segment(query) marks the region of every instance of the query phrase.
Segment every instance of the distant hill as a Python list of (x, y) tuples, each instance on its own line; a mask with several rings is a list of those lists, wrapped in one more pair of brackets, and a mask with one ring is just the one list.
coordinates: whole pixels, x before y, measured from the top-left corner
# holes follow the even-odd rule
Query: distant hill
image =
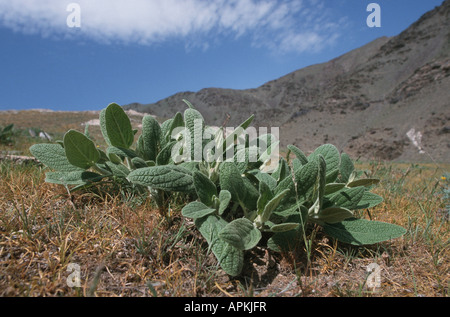
[[(171, 117), (177, 111), (183, 111), (186, 107), (182, 99), (191, 101), (210, 124), (220, 125), (230, 116), (227, 126), (236, 125), (254, 113), (256, 117), (254, 122), (255, 126), (279, 126), (282, 145), (294, 144), (307, 152), (324, 143), (331, 143), (355, 157), (390, 160), (424, 161), (431, 160), (427, 153), (437, 161), (448, 162), (450, 150), (450, 0), (446, 0), (442, 5), (427, 13), (396, 37), (383, 37), (325, 63), (310, 66), (293, 72), (254, 89), (242, 90), (206, 88), (196, 92), (181, 92), (153, 104), (129, 104), (123, 108), (150, 113), (159, 117)], [(413, 140), (420, 140), (426, 154), (421, 153)]]

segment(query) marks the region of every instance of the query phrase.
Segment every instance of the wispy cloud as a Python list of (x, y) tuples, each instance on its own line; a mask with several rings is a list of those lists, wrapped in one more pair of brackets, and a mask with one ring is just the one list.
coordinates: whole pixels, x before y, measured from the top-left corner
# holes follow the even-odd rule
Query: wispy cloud
[[(85, 0), (72, 1), (51, 0), (0, 0), (0, 24), (15, 31), (30, 34), (39, 34), (45, 37), (73, 37), (82, 36), (105, 43), (134, 43), (149, 45), (175, 39), (184, 41), (187, 47), (198, 46), (206, 50), (212, 42), (224, 37), (238, 38), (244, 36), (249, 37), (251, 45), (281, 52), (299, 52), (319, 50), (335, 41), (340, 35), (337, 27), (337, 23), (324, 7), (324, 0), (215, 0), (211, 1), (197, 0)], [(81, 9), (81, 28), (75, 30), (67, 27), (66, 20), (69, 14), (66, 10), (68, 4), (73, 2), (78, 3)]]

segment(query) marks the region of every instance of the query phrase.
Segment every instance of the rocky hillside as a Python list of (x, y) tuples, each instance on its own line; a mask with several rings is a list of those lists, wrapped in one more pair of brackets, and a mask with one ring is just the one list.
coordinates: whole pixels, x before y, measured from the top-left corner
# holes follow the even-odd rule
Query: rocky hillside
[(181, 99), (190, 100), (211, 124), (221, 125), (229, 116), (228, 126), (236, 125), (254, 113), (256, 126), (280, 126), (280, 137), (283, 145), (294, 144), (307, 152), (326, 142), (334, 144), (354, 157), (389, 160), (428, 161), (432, 158), (437, 161), (448, 162), (450, 150), (450, 0), (446, 0), (442, 5), (427, 13), (398, 36), (381, 38), (326, 63), (314, 65), (293, 72), (254, 89), (240, 90), (208, 88), (195, 92), (181, 92), (153, 104), (131, 104), (124, 107), (150, 113), (159, 117), (168, 117), (186, 108)]

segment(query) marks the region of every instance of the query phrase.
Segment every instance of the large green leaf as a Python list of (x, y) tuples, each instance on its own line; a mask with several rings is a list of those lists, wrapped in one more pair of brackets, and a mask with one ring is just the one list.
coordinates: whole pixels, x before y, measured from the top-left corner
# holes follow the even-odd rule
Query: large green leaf
[(234, 157), (234, 161), (237, 167), (240, 174), (244, 174), (247, 169), (247, 168), (249, 161), (249, 150), (248, 148), (244, 148), (237, 151)]
[(255, 186), (250, 179), (246, 177), (242, 177), (243, 182), (244, 186), (245, 196), (244, 203), (245, 207), (249, 210), (256, 210), (257, 206), (257, 202), (259, 195), (258, 189)]
[(219, 194), (219, 205), (218, 212), (221, 216), (228, 206), (231, 200), (231, 195), (229, 191), (228, 190), (224, 190), (222, 189)]
[(334, 193), (344, 188), (345, 186), (345, 184), (343, 183), (330, 183), (325, 185), (325, 190), (324, 194), (327, 195), (333, 194)]
[(318, 209), (321, 209), (322, 207), (324, 197), (326, 181), (326, 164), (325, 160), (323, 156), (319, 154), (318, 157), (319, 166), (319, 170), (316, 181), (314, 191), (313, 199), (318, 201), (317, 202)]
[(209, 215), (209, 216), (201, 218), (195, 220), (195, 224), (204, 238), (205, 238), (208, 243), (210, 248), (221, 266), (226, 273), (232, 276), (236, 276), (240, 274), (242, 270), (244, 261), (244, 252), (219, 238), (219, 232), (229, 223), (215, 215)]
[(262, 214), (267, 203), (272, 199), (274, 195), (272, 191), (265, 181), (260, 181), (259, 186), (259, 196), (257, 202), (257, 208), (258, 214)]
[(326, 183), (330, 183), (335, 181), (339, 173), (340, 163), (340, 154), (337, 148), (333, 145), (329, 144), (326, 144), (319, 147), (308, 157), (308, 161), (315, 160), (320, 154), (324, 157), (326, 164)]
[(263, 211), (260, 214), (260, 219), (262, 223), (263, 223), (269, 220), (272, 213), (278, 206), (283, 198), (289, 193), (289, 189), (287, 189), (278, 194), (269, 201), (267, 203), (264, 207)]
[(280, 233), (289, 231), (294, 230), (301, 224), (298, 223), (280, 223), (282, 224), (277, 224), (270, 227), (270, 230), (275, 233)]
[(119, 164), (115, 164), (109, 161), (105, 163), (107, 167), (111, 170), (112, 174), (117, 177), (126, 177), (129, 175), (130, 171), (126, 166), (120, 163)]
[(289, 206), (297, 201), (296, 190), (294, 180), (291, 175), (289, 175), (283, 179), (277, 186), (274, 191), (275, 196), (276, 195), (289, 188), (289, 192), (285, 197), (280, 203), (280, 205), (282, 205)]
[(219, 174), (220, 172), (220, 185), (221, 189), (228, 190), (230, 193), (234, 201), (244, 203), (246, 196), (246, 190), (243, 179), (236, 166), (234, 162), (223, 162), (220, 167)]
[(311, 159), (308, 163), (297, 169), (294, 174), (296, 185), (297, 183), (297, 196), (302, 197), (308, 198), (314, 191), (314, 185), (316, 184), (319, 173), (319, 159)]
[[(136, 152), (130, 149), (128, 149), (120, 147), (112, 146), (108, 146), (106, 154), (107, 152), (108, 157), (112, 158), (111, 155), (112, 154), (113, 154), (123, 159), (124, 158), (130, 158), (130, 159), (134, 158), (138, 156)], [(119, 160), (120, 162), (122, 161), (120, 160)]]
[(308, 162), (308, 160), (305, 154), (297, 147), (293, 145), (288, 145), (287, 147), (290, 151), (294, 153), (297, 159), (299, 159), (300, 163), (303, 165), (307, 164)]
[[(277, 182), (276, 178), (273, 177), (267, 173), (263, 172), (258, 170), (256, 174), (255, 175), (256, 179), (257, 179), (261, 182), (263, 182), (269, 187), (271, 191), (274, 191), (275, 190), (277, 186)], [(279, 163), (279, 167), (285, 165), (280, 164)]]
[(72, 165), (67, 158), (64, 148), (58, 144), (36, 144), (32, 146), (31, 145), (30, 150), (31, 154), (35, 157), (42, 163), (48, 167), (54, 170), (64, 172), (71, 172), (83, 170), (82, 168)]
[[(275, 181), (275, 185), (283, 180), (287, 177), (291, 175), (290, 172), (290, 168), (286, 160), (282, 157), (279, 160), (278, 168), (270, 175)], [(263, 173), (263, 175), (267, 175), (269, 174)]]
[(202, 143), (203, 139), (203, 133), (205, 125), (204, 124), (204, 119), (200, 112), (194, 109), (190, 108), (185, 110), (184, 117), (185, 125), (189, 132), (189, 140), (187, 140), (187, 144), (190, 148), (190, 159), (197, 161), (201, 160), (203, 155), (202, 151), (203, 151)]
[(193, 179), (196, 192), (201, 202), (208, 206), (211, 206), (213, 202), (212, 200), (213, 196), (217, 196), (217, 189), (215, 185), (207, 176), (202, 173), (198, 171), (194, 171), (193, 175)]
[(342, 152), (341, 157), (341, 161), (339, 169), (341, 177), (340, 177), (342, 182), (346, 183), (349, 181), (350, 177), (354, 170), (354, 165), (348, 154)]
[(361, 199), (355, 209), (360, 209), (371, 208), (383, 202), (383, 198), (380, 196), (375, 194), (368, 191), (365, 191)]
[(318, 219), (319, 221), (331, 224), (340, 222), (346, 220), (346, 219), (354, 217), (354, 214), (349, 210), (345, 208), (337, 207), (330, 207), (323, 210), (319, 213)]
[(134, 138), (134, 133), (131, 124), (130, 120), (124, 111), (122, 107), (114, 103), (112, 103), (101, 113), (100, 118), (101, 129), (105, 139), (110, 145), (118, 147), (127, 149), (133, 144)]
[(142, 118), (142, 149), (143, 155), (145, 160), (149, 160), (156, 161), (161, 135), (161, 128), (157, 120), (153, 116), (147, 115)]
[(168, 142), (160, 151), (156, 158), (156, 161), (157, 165), (165, 165), (169, 164), (170, 161), (171, 163), (172, 154), (172, 150), (177, 141), (170, 141), (172, 142)]
[(247, 250), (251, 249), (257, 245), (260, 240), (262, 236), (260, 231), (255, 227), (251, 221), (245, 218), (241, 218), (234, 220), (225, 226), (219, 233), (219, 237), (224, 241), (241, 250)]
[(106, 108), (100, 111), (99, 119), (100, 123), (100, 128), (105, 141), (109, 146), (111, 145), (111, 141), (109, 139), (107, 130), (106, 125)]
[(147, 161), (147, 162), (143, 159), (139, 157), (133, 157), (131, 161), (132, 165), (137, 169), (140, 168), (144, 168), (149, 166), (151, 166), (146, 163), (148, 162), (153, 162), (154, 164), (154, 161)]
[(185, 206), (182, 210), (182, 215), (187, 218), (196, 219), (201, 218), (214, 213), (215, 211), (216, 210), (207, 206), (201, 202), (194, 201)]
[(161, 147), (162, 148), (166, 146), (166, 144), (172, 140), (172, 133), (176, 128), (180, 127), (184, 127), (184, 122), (183, 115), (179, 112), (177, 112), (175, 116), (163, 122), (160, 127), (161, 129), (160, 141)]
[(352, 181), (347, 184), (347, 187), (352, 187), (365, 186), (367, 187), (378, 184), (381, 181), (378, 179), (366, 178), (368, 179), (361, 179)]
[(75, 171), (73, 172), (50, 172), (46, 173), (45, 181), (49, 183), (58, 184), (67, 186), (68, 185), (83, 185), (94, 182), (100, 181), (104, 177), (100, 175), (92, 172), (86, 171)]
[(131, 172), (127, 177), (131, 182), (157, 189), (160, 189), (168, 191), (183, 192), (194, 192), (195, 190), (192, 174), (189, 170), (180, 166), (170, 165), (165, 166), (154, 166), (146, 168), (142, 168)]
[(365, 192), (365, 187), (356, 187), (354, 188), (346, 188), (330, 196), (329, 200), (334, 203), (335, 206), (348, 209), (350, 210), (355, 209), (362, 198)]
[(364, 219), (357, 219), (353, 218), (334, 224), (325, 224), (323, 227), (326, 234), (331, 236), (342, 242), (354, 245), (370, 245), (400, 237), (406, 233), (406, 229), (400, 226), (388, 223), (376, 221), (371, 221)]
[(83, 169), (87, 169), (91, 167), (97, 163), (100, 158), (100, 154), (95, 145), (92, 141), (82, 133), (75, 130), (69, 130), (64, 136), (64, 147), (67, 159), (73, 165), (79, 167)]

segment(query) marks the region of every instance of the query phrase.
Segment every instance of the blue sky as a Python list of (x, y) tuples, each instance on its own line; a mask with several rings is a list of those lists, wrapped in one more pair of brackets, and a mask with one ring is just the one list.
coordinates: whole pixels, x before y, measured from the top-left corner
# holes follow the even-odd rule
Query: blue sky
[[(444, 0), (281, 0), (158, 0), (83, 0), (75, 1), (53, 0), (0, 0), (0, 110), (43, 108), (55, 110), (100, 110), (112, 102), (127, 104), (133, 102), (152, 103), (182, 91), (195, 91), (209, 87), (241, 89), (254, 88), (303, 67), (327, 61), (380, 37), (397, 35), (426, 12), (441, 4)], [(366, 20), (369, 14), (366, 10), (369, 3), (378, 3), (381, 9), (381, 28), (368, 28)], [(67, 19), (71, 12), (66, 10), (71, 2), (79, 5), (80, 27), (68, 28)]]

